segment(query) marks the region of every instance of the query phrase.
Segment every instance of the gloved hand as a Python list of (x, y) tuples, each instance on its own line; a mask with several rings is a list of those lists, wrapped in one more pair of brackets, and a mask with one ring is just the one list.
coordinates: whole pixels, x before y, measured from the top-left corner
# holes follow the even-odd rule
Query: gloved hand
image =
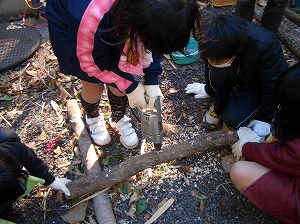
[(156, 97), (159, 96), (160, 98), (160, 103), (162, 106), (162, 102), (164, 98), (162, 93), (158, 85), (145, 85), (146, 94), (149, 96), (149, 100), (147, 108), (148, 108), (152, 109), (156, 107), (154, 105), (155, 103)]
[(211, 97), (206, 93), (205, 88), (205, 84), (201, 83), (194, 83), (192, 84), (188, 84), (186, 88), (185, 89), (187, 94), (191, 94), (191, 93), (195, 94), (194, 98), (197, 99), (203, 99)]
[(21, 140), (20, 138), (14, 130), (10, 128), (1, 128), (0, 131), (0, 143), (9, 142), (20, 142)]
[(144, 85), (143, 85), (140, 83), (139, 83), (136, 89), (132, 92), (128, 94), (127, 95), (130, 107), (133, 108), (140, 107), (138, 108), (143, 109), (147, 108), (147, 104), (144, 97), (145, 89)]
[(66, 178), (59, 178), (55, 177), (55, 180), (48, 186), (56, 190), (62, 190), (65, 195), (70, 196), (70, 192), (66, 186), (64, 185), (67, 183), (72, 181)]
[(257, 120), (252, 120), (248, 125), (247, 127), (252, 128), (256, 133), (258, 135), (262, 137), (267, 136), (269, 133), (270, 135), (271, 129), (271, 125), (265, 122)]
[(259, 136), (253, 131), (249, 128), (245, 127), (240, 127), (237, 133), (239, 137), (239, 140), (231, 146), (233, 152), (235, 157), (236, 157), (236, 161), (238, 161), (242, 155), (242, 149), (243, 145), (247, 142), (261, 142), (262, 138), (262, 137)]

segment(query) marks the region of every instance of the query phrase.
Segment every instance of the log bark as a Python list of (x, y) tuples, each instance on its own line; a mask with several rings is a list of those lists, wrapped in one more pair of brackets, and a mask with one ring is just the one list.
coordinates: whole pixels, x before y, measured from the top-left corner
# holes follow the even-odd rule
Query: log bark
[[(101, 168), (98, 161), (98, 157), (96, 153), (88, 132), (87, 131), (84, 123), (82, 119), (81, 112), (76, 100), (72, 99), (73, 100), (69, 100), (67, 104), (68, 114), (74, 133), (78, 136), (78, 144), (83, 163), (85, 164), (85, 171), (87, 175), (92, 175), (101, 172)], [(98, 223), (101, 224), (116, 224), (116, 220), (114, 216), (110, 201), (107, 193), (105, 192), (93, 198), (93, 202)]]
[(195, 154), (196, 153), (201, 153), (213, 148), (232, 144), (238, 140), (238, 136), (235, 129), (232, 131), (220, 131), (212, 132), (206, 135), (198, 136), (181, 143), (175, 144), (165, 147), (160, 151), (153, 151), (146, 154), (140, 155), (127, 159), (115, 167), (111, 167), (107, 170), (84, 177), (67, 184), (67, 186), (71, 194), (68, 198), (70, 199), (82, 196), (88, 193), (93, 193), (127, 179), (141, 171), (159, 164), (173, 160), (184, 158)]
[(300, 26), (300, 14), (288, 8), (286, 8), (284, 14), (285, 17), (293, 22), (299, 26)]
[[(299, 58), (300, 58), (300, 37), (299, 32), (300, 34), (300, 30), (299, 26), (292, 22), (284, 16), (283, 18), (277, 34), (279, 39)], [(254, 16), (257, 21), (260, 22), (264, 7), (255, 6), (255, 11)]]

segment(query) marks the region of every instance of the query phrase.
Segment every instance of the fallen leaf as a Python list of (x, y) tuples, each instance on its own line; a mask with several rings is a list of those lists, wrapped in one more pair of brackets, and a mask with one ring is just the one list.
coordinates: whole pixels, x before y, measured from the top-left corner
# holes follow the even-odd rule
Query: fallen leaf
[(83, 203), (81, 203), (78, 205), (73, 209), (68, 212), (63, 216), (68, 223), (72, 224), (76, 224), (80, 222), (84, 221), (86, 215), (87, 203), (85, 202)]
[(179, 92), (179, 90), (172, 88), (171, 88), (167, 91), (171, 94)]
[(139, 193), (135, 192), (134, 192), (131, 197), (128, 204), (130, 206), (132, 206), (130, 205), (141, 198), (141, 195)]
[(184, 175), (183, 178), (187, 186), (189, 186), (189, 182), (190, 184), (188, 177), (187, 179)]
[(202, 213), (204, 210), (204, 203), (202, 199), (201, 198), (200, 204), (200, 208), (199, 208)]
[(135, 204), (132, 204), (128, 212), (125, 212), (125, 214), (133, 219), (135, 219), (135, 216), (136, 208)]

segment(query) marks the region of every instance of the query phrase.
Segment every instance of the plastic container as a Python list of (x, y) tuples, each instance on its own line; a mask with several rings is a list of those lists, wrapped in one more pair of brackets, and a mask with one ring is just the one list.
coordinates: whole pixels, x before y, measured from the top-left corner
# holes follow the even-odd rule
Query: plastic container
[(191, 36), (188, 44), (186, 47), (186, 54), (182, 54), (181, 52), (173, 52), (171, 55), (171, 57), (174, 63), (182, 65), (190, 64), (198, 60), (199, 58), (198, 42), (193, 38)]

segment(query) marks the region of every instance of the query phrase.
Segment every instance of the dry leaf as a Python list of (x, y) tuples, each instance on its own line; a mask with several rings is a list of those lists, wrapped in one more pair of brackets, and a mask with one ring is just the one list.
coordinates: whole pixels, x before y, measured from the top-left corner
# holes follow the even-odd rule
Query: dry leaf
[(38, 72), (37, 74), (37, 71), (35, 71), (27, 70), (26, 73), (32, 76), (37, 76)]
[(82, 221), (84, 221), (86, 214), (87, 204), (86, 202), (78, 205), (73, 209), (68, 212), (63, 216), (66, 220), (68, 223), (72, 224), (76, 224)]
[(189, 186), (190, 183), (189, 179), (184, 176), (183, 177), (183, 178), (187, 186)]
[(136, 212), (135, 204), (132, 204), (128, 212), (125, 212), (125, 214), (129, 216), (133, 219), (135, 219), (135, 210)]
[(131, 206), (131, 204), (140, 199), (141, 197), (141, 195), (139, 193), (135, 192), (134, 192), (129, 201), (128, 205)]
[(180, 91), (173, 88), (170, 88), (168, 92), (171, 94), (179, 92)]
[(43, 130), (39, 136), (39, 140), (41, 141), (45, 141), (47, 137), (47, 136), (44, 130)]
[(54, 151), (55, 155), (56, 153), (55, 158), (58, 158), (61, 153), (61, 149), (58, 145), (57, 147)]
[(185, 112), (186, 111), (182, 111), (182, 115), (184, 120), (188, 119), (187, 118), (187, 116)]
[(204, 203), (202, 199), (201, 198), (200, 204), (200, 208), (199, 208), (202, 213), (204, 210)]
[(197, 195), (197, 193), (194, 189), (193, 191), (192, 189), (191, 194), (193, 197)]
[(60, 162), (57, 164), (58, 169), (59, 168), (65, 167), (70, 165), (70, 162), (64, 161)]

